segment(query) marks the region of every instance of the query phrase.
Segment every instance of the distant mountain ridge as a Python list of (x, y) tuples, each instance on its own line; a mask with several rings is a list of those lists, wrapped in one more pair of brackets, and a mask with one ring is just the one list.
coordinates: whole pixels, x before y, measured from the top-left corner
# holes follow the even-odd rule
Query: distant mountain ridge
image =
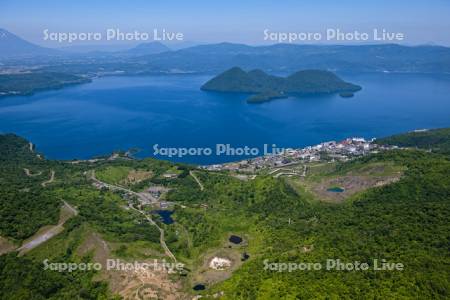
[(9, 57), (27, 56), (50, 55), (57, 55), (62, 53), (55, 49), (45, 48), (26, 41), (23, 39), (11, 33), (4, 29), (0, 29), (0, 58)]
[(417, 73), (450, 73), (450, 48), (439, 46), (419, 46), (413, 47), (394, 44), (364, 45), (313, 45), (277, 44), (266, 46), (250, 46), (241, 44), (225, 43), (220, 43), (190, 47), (176, 51), (148, 56), (138, 57), (140, 62), (147, 61), (154, 69), (167, 69), (176, 68), (193, 72), (222, 72), (237, 65), (245, 69), (254, 69), (258, 68), (268, 72), (290, 73), (300, 69), (316, 69), (347, 72), (394, 72)]
[[(265, 46), (252, 46), (225, 42), (216, 44), (200, 45), (167, 52), (166, 46), (156, 43), (147, 43), (128, 50), (114, 51), (97, 51), (86, 53), (81, 53), (76, 57), (79, 63), (86, 65), (83, 69), (87, 69), (91, 72), (111, 67), (117, 57), (125, 65), (119, 69), (135, 74), (166, 73), (175, 70), (180, 73), (219, 73), (235, 66), (239, 66), (245, 69), (260, 69), (266, 72), (279, 73), (291, 73), (301, 69), (318, 69), (339, 72), (432, 73), (450, 74), (450, 48), (441, 46), (404, 46), (396, 44), (352, 45), (312, 45), (290, 44), (277, 44)], [(65, 51), (41, 47), (28, 42), (1, 28), (0, 33), (0, 59), (4, 58), (47, 55), (51, 57), (60, 56), (64, 59), (73, 55), (73, 51)], [(55, 65), (62, 61), (53, 60), (48, 62)]]
[(248, 98), (248, 102), (255, 103), (262, 102), (278, 98), (283, 98), (290, 94), (307, 94), (330, 93), (352, 93), (361, 89), (361, 87), (344, 81), (333, 73), (328, 71), (318, 70), (304, 70), (296, 72), (286, 77), (280, 77), (267, 74), (261, 70), (257, 69), (247, 72), (238, 67), (234, 67), (213, 78), (204, 84), (201, 89), (207, 91), (230, 92), (252, 93), (257, 94)]
[(144, 55), (157, 54), (169, 51), (171, 51), (171, 49), (165, 45), (159, 42), (150, 42), (148, 43), (144, 43), (137, 45), (137, 46), (126, 51), (124, 51), (124, 53), (134, 55)]

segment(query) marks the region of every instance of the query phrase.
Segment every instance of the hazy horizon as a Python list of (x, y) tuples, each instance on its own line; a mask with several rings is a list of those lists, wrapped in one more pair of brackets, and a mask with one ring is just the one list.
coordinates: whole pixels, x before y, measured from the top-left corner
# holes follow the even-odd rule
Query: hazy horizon
[[(4, 0), (0, 5), (0, 27), (30, 42), (43, 46), (57, 48), (69, 46), (92, 45), (133, 45), (154, 40), (138, 41), (104, 40), (76, 41), (70, 43), (44, 39), (44, 30), (53, 33), (105, 33), (107, 29), (118, 29), (124, 33), (136, 31), (152, 35), (155, 28), (161, 36), (164, 30), (170, 33), (181, 33), (183, 38), (180, 42), (200, 44), (226, 42), (253, 45), (265, 45), (278, 43), (277, 41), (265, 39), (265, 30), (271, 33), (324, 33), (328, 30), (339, 30), (343, 33), (371, 33), (375, 30), (404, 34), (404, 41), (376, 41), (371, 37), (365, 41), (346, 40), (342, 41), (321, 39), (292, 42), (303, 44), (362, 44), (393, 43), (407, 45), (432, 44), (450, 46), (450, 36), (442, 29), (450, 27), (450, 3), (442, 0), (435, 0), (424, 2), (403, 0), (392, 3), (386, 0), (363, 3), (347, 0), (338, 3), (328, 0), (324, 0), (313, 3), (298, 3), (294, 1), (287, 1), (282, 4), (271, 3), (267, 1), (248, 1), (244, 3), (233, 0), (226, 3), (214, 3), (202, 1), (186, 3), (178, 0), (169, 2), (151, 1), (120, 2), (111, 4), (104, 0), (90, 1), (83, 0), (73, 3), (50, 0), (46, 0), (35, 3), (21, 0), (16, 1)], [(162, 40), (163, 44), (174, 44), (174, 41)]]

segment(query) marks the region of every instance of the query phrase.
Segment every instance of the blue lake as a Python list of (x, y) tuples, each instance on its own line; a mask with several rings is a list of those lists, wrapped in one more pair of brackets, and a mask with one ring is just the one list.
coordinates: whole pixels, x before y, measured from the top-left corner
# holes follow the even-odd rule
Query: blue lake
[[(282, 99), (258, 105), (245, 103), (246, 95), (212, 93), (200, 91), (200, 86), (213, 76), (199, 75), (177, 75), (134, 77), (107, 77), (95, 79), (92, 83), (65, 88), (60, 90), (40, 92), (32, 96), (22, 97), (12, 97), (0, 99), (0, 133), (12, 132), (31, 140), (48, 158), (59, 159), (87, 158), (108, 153), (120, 149), (126, 150), (135, 147), (142, 149), (138, 157), (153, 156), (153, 145), (157, 144), (161, 147), (207, 147), (215, 149), (216, 144), (229, 144), (233, 147), (256, 147), (262, 150), (265, 144), (281, 147), (301, 147), (329, 140), (337, 140), (352, 136), (379, 137), (420, 128), (450, 127), (450, 76), (399, 74), (339, 74), (346, 80), (360, 85), (364, 88), (352, 98), (344, 98), (334, 95)], [(172, 160), (203, 164), (209, 164), (243, 159), (243, 156), (188, 156)]]

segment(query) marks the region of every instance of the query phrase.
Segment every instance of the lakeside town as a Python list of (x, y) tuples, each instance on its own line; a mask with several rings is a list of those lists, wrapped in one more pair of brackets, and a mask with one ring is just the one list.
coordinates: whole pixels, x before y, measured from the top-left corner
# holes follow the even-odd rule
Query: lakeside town
[(221, 171), (225, 170), (252, 174), (265, 169), (286, 167), (300, 163), (309, 163), (323, 161), (335, 162), (336, 161), (347, 161), (354, 158), (385, 150), (394, 149), (399, 148), (396, 146), (386, 146), (375, 143), (375, 137), (369, 140), (359, 137), (351, 137), (338, 142), (334, 141), (323, 142), (317, 145), (296, 149), (289, 148), (277, 154), (267, 155), (241, 161), (221, 164), (217, 164), (202, 166), (203, 169), (214, 171)]

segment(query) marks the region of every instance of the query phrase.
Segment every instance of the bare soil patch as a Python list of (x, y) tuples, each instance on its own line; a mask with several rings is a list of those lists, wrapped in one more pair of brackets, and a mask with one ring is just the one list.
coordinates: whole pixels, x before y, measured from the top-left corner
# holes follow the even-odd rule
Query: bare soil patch
[[(127, 271), (121, 270), (107, 270), (106, 265), (108, 259), (115, 259), (111, 254), (111, 246), (96, 232), (89, 234), (77, 250), (78, 255), (85, 255), (89, 253), (93, 253), (93, 261), (101, 263), (103, 267), (101, 273), (97, 276), (96, 280), (108, 281), (110, 290), (114, 293), (118, 294), (125, 299), (167, 299), (171, 300), (182, 299), (187, 299), (186, 295), (180, 292), (182, 288), (181, 284), (172, 280), (167, 272), (163, 270), (148, 269), (132, 270)], [(139, 260), (138, 263), (153, 263), (153, 260)], [(125, 262), (123, 259), (121, 262)]]
[[(348, 175), (346, 176), (322, 180), (318, 183), (313, 185), (311, 189), (320, 199), (327, 201), (336, 202), (340, 202), (349, 197), (357, 193), (373, 187), (377, 187), (389, 184), (398, 181), (401, 177), (398, 175), (378, 177), (368, 176)], [(328, 190), (334, 187), (338, 187), (344, 190), (341, 192), (335, 192)]]
[(10, 252), (16, 249), (17, 248), (16, 245), (6, 238), (0, 236), (0, 255)]
[[(203, 256), (201, 264), (198, 268), (192, 275), (191, 281), (192, 285), (199, 283), (209, 286), (225, 280), (231, 277), (232, 273), (236, 270), (240, 268), (243, 263), (242, 257), (245, 250), (246, 242), (238, 245), (232, 244), (227, 239), (222, 248), (212, 250), (208, 252)], [(225, 268), (221, 268), (215, 269), (211, 267), (211, 262), (216, 258), (224, 259), (230, 262)]]
[(314, 175), (316, 179), (302, 181), (304, 186), (321, 200), (331, 202), (342, 202), (347, 198), (355, 194), (374, 187), (378, 187), (393, 183), (399, 180), (403, 174), (404, 168), (388, 163), (372, 163), (350, 170), (346, 174), (340, 175), (333, 175), (333, 171), (327, 174), (327, 170), (325, 173)]
[(132, 184), (131, 185), (139, 183), (143, 181), (152, 177), (154, 172), (142, 170), (131, 170), (128, 174), (126, 178), (119, 183), (126, 185)]

